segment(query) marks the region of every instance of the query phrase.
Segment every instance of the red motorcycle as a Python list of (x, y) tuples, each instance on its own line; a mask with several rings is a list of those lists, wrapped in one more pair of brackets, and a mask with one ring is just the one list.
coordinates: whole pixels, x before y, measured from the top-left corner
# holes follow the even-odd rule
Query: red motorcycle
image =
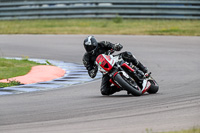
[(104, 54), (100, 54), (96, 59), (96, 63), (98, 67), (98, 70), (103, 74), (108, 74), (110, 78), (110, 80), (109, 80), (112, 84), (113, 85), (117, 86), (117, 87), (127, 91), (129, 95), (130, 94), (131, 94), (135, 96), (139, 96), (147, 92), (151, 94), (157, 93), (157, 92), (159, 89), (159, 87), (156, 81), (152, 78), (151, 73), (147, 73), (145, 74), (141, 71), (135, 66), (128, 62), (126, 62), (122, 59), (122, 55), (120, 54), (116, 55), (112, 55), (108, 54), (109, 55)]

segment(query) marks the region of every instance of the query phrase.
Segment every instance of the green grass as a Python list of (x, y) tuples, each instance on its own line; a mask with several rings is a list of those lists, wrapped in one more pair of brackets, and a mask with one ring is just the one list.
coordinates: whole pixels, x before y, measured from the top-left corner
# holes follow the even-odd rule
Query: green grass
[[(12, 59), (8, 59), (0, 58), (0, 79), (6, 79), (10, 78), (24, 75), (28, 73), (31, 69), (31, 67), (38, 65), (42, 65), (41, 64), (31, 61), (27, 60), (29, 59), (18, 60)], [(9, 81), (11, 82), (7, 84), (6, 83), (2, 83), (1, 82), (0, 87), (3, 87), (13, 85), (20, 84), (16, 81), (17, 82), (13, 81)]]
[(193, 128), (186, 130), (175, 131), (161, 132), (155, 132), (151, 129), (146, 129), (146, 133), (200, 133), (200, 129), (198, 125), (197, 128), (195, 125)]
[(20, 20), (4, 21), (0, 21), (0, 34), (88, 34), (112, 34), (133, 35), (172, 35), (195, 36), (200, 36), (200, 20), (161, 20), (139, 19), (124, 19), (117, 17), (113, 19), (61, 19), (39, 20)]
[(160, 133), (200, 133), (200, 128), (195, 128), (194, 126), (194, 128), (187, 130), (176, 131), (162, 132)]
[(19, 85), (22, 84), (18, 81), (11, 81), (8, 83), (1, 83), (0, 81), (0, 87), (6, 87)]

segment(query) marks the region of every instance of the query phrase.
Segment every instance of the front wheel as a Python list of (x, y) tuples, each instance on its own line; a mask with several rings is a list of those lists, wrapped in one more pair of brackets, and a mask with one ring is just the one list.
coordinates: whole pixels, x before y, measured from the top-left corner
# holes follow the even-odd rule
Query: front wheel
[(131, 83), (126, 77), (122, 76), (118, 73), (118, 74), (115, 75), (114, 79), (122, 88), (126, 90), (130, 93), (135, 96), (139, 96), (142, 95), (142, 91), (141, 90), (137, 85), (138, 84)]

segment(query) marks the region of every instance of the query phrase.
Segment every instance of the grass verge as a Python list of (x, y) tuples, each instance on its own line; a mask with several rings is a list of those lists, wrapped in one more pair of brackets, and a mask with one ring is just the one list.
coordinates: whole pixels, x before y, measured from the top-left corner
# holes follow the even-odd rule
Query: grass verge
[(193, 128), (186, 130), (175, 131), (163, 132), (155, 132), (151, 130), (153, 129), (146, 129), (146, 133), (200, 133), (200, 129), (198, 125), (197, 128), (195, 125)]
[(187, 130), (176, 131), (162, 132), (163, 133), (200, 133), (200, 128), (195, 128), (194, 126), (194, 128)]
[[(10, 59), (0, 58), (0, 80), (2, 79), (6, 79), (14, 77), (21, 76), (26, 74), (30, 71), (32, 67), (37, 65), (41, 65), (41, 64), (31, 61), (27, 60), (29, 59), (24, 59), (20, 60)], [(21, 84), (17, 81), (11, 81), (8, 83), (0, 83), (0, 87), (4, 87), (16, 85)]]
[(8, 83), (1, 83), (0, 81), (0, 87), (5, 87), (14, 86), (22, 84), (21, 83), (17, 81), (11, 81)]
[(200, 36), (200, 20), (161, 20), (139, 19), (123, 19), (119, 17), (112, 19), (61, 19), (39, 20), (20, 20), (4, 21), (0, 21), (0, 34), (112, 34), (133, 35), (172, 35), (195, 36)]

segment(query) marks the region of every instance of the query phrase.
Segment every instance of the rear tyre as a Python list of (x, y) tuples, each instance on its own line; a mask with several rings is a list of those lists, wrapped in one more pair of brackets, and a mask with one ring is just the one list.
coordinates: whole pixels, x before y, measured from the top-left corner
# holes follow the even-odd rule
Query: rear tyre
[(151, 85), (148, 91), (146, 91), (150, 94), (154, 94), (158, 92), (159, 88), (158, 84), (153, 81), (154, 80), (150, 80), (148, 81), (152, 84)]
[(142, 95), (142, 91), (141, 90), (137, 85), (138, 84), (134, 84), (129, 81), (128, 82), (128, 78), (127, 80), (126, 77), (121, 76), (119, 73), (115, 75), (114, 79), (122, 88), (126, 90), (130, 93), (135, 96), (141, 96)]

